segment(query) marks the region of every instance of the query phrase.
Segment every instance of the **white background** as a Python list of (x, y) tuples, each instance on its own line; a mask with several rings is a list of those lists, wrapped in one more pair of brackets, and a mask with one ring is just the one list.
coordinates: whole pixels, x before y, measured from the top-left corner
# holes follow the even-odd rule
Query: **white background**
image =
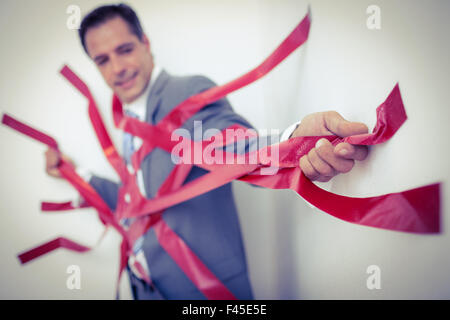
[[(129, 1), (139, 16), (150, 39), (156, 63), (174, 74), (204, 74), (221, 85), (258, 65), (290, 32), (305, 15), (309, 2), (312, 13), (312, 26), (308, 42), (265, 78), (229, 96), (235, 110), (260, 129), (284, 128), (313, 111), (336, 110), (350, 120), (365, 122), (371, 130), (375, 123), (375, 110), (398, 81), (409, 119), (388, 143), (372, 148), (368, 159), (356, 165), (353, 171), (322, 186), (337, 193), (352, 196), (369, 196), (401, 191), (436, 182), (443, 182), (442, 196), (443, 232), (439, 235), (417, 235), (376, 229), (343, 222), (306, 205), (299, 196), (288, 190), (265, 190), (238, 183), (234, 184), (255, 298), (261, 299), (385, 299), (450, 298), (450, 237), (448, 231), (449, 167), (448, 163), (449, 83), (449, 1), (311, 1), (173, 0), (169, 1)], [(94, 211), (87, 210), (51, 215), (42, 214), (39, 209), (41, 200), (63, 201), (75, 196), (75, 191), (64, 182), (49, 178), (44, 171), (44, 147), (1, 125), (0, 206), (1, 221), (0, 234), (0, 299), (113, 299), (117, 273), (119, 236), (111, 230), (94, 252), (78, 254), (60, 250), (21, 267), (15, 255), (61, 234), (92, 246), (103, 231)], [(0, 8), (0, 111), (9, 113), (56, 137), (63, 150), (79, 164), (100, 175), (116, 179), (115, 174), (103, 157), (88, 120), (86, 101), (57, 72), (66, 62), (90, 85), (119, 148), (120, 132), (113, 130), (109, 106), (111, 93), (80, 46), (77, 32), (66, 27), (68, 5), (79, 5), (83, 15), (103, 2), (97, 1), (14, 1), (1, 1)], [(381, 30), (368, 30), (366, 8), (373, 3), (381, 8)], [(81, 290), (68, 290), (66, 268), (73, 263), (81, 268)], [(381, 290), (367, 290), (367, 267), (374, 264), (381, 268)], [(122, 298), (130, 298), (126, 276), (121, 283)]]

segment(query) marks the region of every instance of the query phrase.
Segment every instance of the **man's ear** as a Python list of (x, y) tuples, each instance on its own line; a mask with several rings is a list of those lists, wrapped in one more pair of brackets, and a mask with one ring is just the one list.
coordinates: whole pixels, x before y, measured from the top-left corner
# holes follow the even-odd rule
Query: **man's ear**
[(151, 48), (150, 45), (150, 41), (145, 33), (144, 35), (143, 33), (142, 39), (142, 43), (144, 43), (144, 45), (148, 48), (149, 52)]

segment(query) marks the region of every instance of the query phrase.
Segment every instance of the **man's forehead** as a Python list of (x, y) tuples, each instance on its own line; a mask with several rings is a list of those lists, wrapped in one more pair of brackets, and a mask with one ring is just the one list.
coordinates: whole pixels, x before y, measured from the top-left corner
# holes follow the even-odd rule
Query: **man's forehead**
[(137, 36), (131, 32), (130, 28), (126, 21), (119, 17), (114, 17), (95, 27), (90, 28), (86, 33), (85, 38), (86, 46), (90, 56), (94, 57), (101, 54), (107, 54), (125, 43), (138, 41)]

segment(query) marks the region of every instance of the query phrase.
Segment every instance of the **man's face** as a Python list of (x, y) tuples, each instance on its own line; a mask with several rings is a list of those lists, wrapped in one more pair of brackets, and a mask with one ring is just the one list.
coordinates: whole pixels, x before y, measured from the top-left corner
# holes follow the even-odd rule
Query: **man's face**
[(153, 66), (153, 59), (151, 53), (149, 40), (145, 35), (141, 42), (136, 35), (132, 33), (126, 21), (119, 17), (115, 17), (96, 27), (90, 28), (85, 35), (86, 48), (90, 57), (93, 59), (106, 82), (119, 98), (122, 102), (129, 103), (133, 101), (141, 95), (144, 91), (149, 82)]

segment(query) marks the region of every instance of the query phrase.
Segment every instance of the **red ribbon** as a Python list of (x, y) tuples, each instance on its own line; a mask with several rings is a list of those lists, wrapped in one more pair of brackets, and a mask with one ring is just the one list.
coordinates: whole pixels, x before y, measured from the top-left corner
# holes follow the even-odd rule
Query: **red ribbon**
[[(182, 186), (192, 166), (185, 164), (177, 165), (162, 186), (154, 199), (148, 200), (141, 195), (134, 175), (130, 174), (108, 135), (93, 97), (88, 88), (67, 66), (60, 72), (89, 100), (89, 115), (105, 155), (122, 180), (116, 211), (114, 215), (92, 187), (78, 176), (70, 163), (62, 161), (59, 167), (62, 176), (76, 188), (86, 201), (85, 206), (92, 205), (99, 213), (100, 219), (107, 225), (112, 225), (122, 236), (119, 279), (127, 263), (131, 247), (150, 227), (154, 228), (158, 241), (200, 291), (209, 299), (234, 299), (233, 295), (184, 242), (161, 218), (164, 209), (214, 189), (235, 179), (273, 189), (292, 189), (318, 208), (340, 219), (354, 223), (391, 230), (422, 233), (435, 233), (440, 231), (440, 212), (439, 183), (402, 192), (367, 198), (356, 198), (341, 196), (322, 190), (305, 177), (298, 166), (299, 158), (310, 150), (321, 137), (302, 137), (291, 139), (278, 145), (280, 158), (275, 165), (280, 169), (276, 175), (269, 176), (261, 175), (261, 170), (269, 164), (260, 161), (256, 164), (215, 165), (195, 164), (211, 172), (198, 179)], [(307, 39), (310, 25), (308, 14), (282, 43), (261, 65), (239, 78), (224, 85), (213, 88), (191, 97), (172, 110), (161, 122), (154, 126), (123, 115), (121, 102), (114, 95), (113, 102), (113, 113), (115, 126), (143, 139), (143, 145), (133, 156), (133, 166), (137, 171), (143, 158), (157, 146), (171, 153), (176, 142), (170, 140), (171, 132), (180, 126), (203, 107), (264, 76)], [(377, 124), (372, 133), (344, 138), (324, 136), (335, 145), (340, 142), (370, 145), (381, 143), (390, 139), (407, 118), (397, 85), (383, 104), (377, 108)], [(60, 247), (75, 251), (82, 252), (90, 249), (65, 238), (58, 238), (20, 255), (20, 259), (24, 263)], [(57, 150), (58, 146), (54, 139), (4, 114), (3, 123)], [(122, 217), (138, 217), (126, 231), (118, 222)], [(46, 204), (42, 207), (49, 210), (74, 207), (69, 204)], [(270, 146), (255, 152), (259, 160), (275, 146)], [(140, 265), (136, 265), (143, 278), (151, 285), (151, 280)], [(203, 141), (191, 142), (191, 146), (203, 148), (208, 144)], [(231, 141), (222, 140), (224, 145)]]
[(48, 212), (57, 211), (64, 211), (78, 209), (91, 207), (85, 202), (84, 202), (77, 206), (72, 203), (71, 201), (67, 201), (67, 202), (58, 203), (48, 202), (42, 202), (41, 205), (41, 210), (44, 211), (50, 211)]
[[(359, 198), (340, 196), (321, 189), (308, 180), (301, 172), (298, 166), (299, 160), (303, 155), (307, 154), (319, 139), (326, 138), (335, 145), (341, 142), (346, 142), (354, 144), (374, 145), (388, 141), (407, 119), (398, 85), (396, 85), (386, 100), (377, 109), (377, 123), (372, 133), (364, 134), (343, 138), (335, 136), (303, 137), (291, 139), (278, 145), (280, 161), (277, 165), (280, 169), (276, 175), (270, 176), (260, 175), (258, 170), (266, 165), (262, 164), (234, 164), (223, 167), (200, 164), (198, 165), (212, 172), (193, 181), (174, 191), (146, 201), (130, 212), (126, 217), (138, 217), (154, 213), (219, 187), (233, 180), (237, 179), (268, 188), (279, 189), (292, 189), (316, 207), (338, 218), (351, 222), (374, 227), (399, 231), (422, 233), (436, 233), (440, 231), (440, 184), (436, 184), (402, 192), (367, 198)], [(116, 121), (121, 124), (128, 122), (124, 130), (150, 140), (149, 133), (158, 134), (151, 141), (159, 147), (170, 152), (176, 142), (170, 141), (170, 132), (161, 128), (156, 131), (154, 126), (129, 118)], [(262, 149), (257, 152), (263, 154), (273, 152)], [(116, 98), (114, 107), (119, 110), (119, 102)], [(222, 97), (219, 90), (214, 88), (218, 98)], [(201, 94), (208, 95), (208, 90)], [(274, 148), (269, 145), (268, 149)]]
[(43, 255), (59, 248), (65, 248), (72, 251), (81, 252), (85, 252), (91, 250), (91, 248), (81, 245), (69, 239), (63, 237), (59, 237), (55, 239), (42, 245), (36, 247), (30, 250), (18, 255), (18, 257), (22, 264), (24, 264), (34, 259)]

